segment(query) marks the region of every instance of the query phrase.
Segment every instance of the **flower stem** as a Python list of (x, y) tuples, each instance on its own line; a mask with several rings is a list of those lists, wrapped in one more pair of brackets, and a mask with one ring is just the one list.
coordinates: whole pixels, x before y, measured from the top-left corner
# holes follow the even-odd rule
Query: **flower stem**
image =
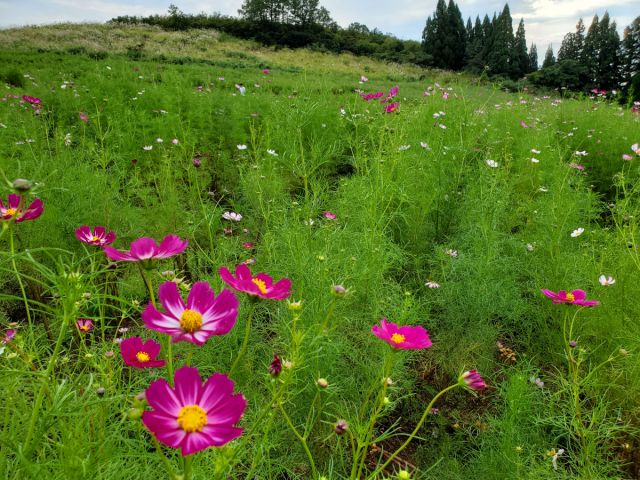
[(247, 347), (251, 326), (251, 322), (256, 308), (257, 302), (253, 302), (247, 319), (243, 341), (241, 348), (229, 371), (229, 377), (232, 377), (234, 372), (240, 361), (244, 356)]
[(171, 464), (167, 457), (163, 453), (160, 445), (156, 437), (152, 434), (152, 438), (158, 454), (167, 471), (169, 474), (170, 480), (177, 480), (181, 477), (175, 473)]
[(315, 479), (317, 478), (317, 471), (314, 460), (313, 456), (310, 451), (305, 437), (301, 435), (293, 424), (290, 418), (284, 409), (282, 402), (278, 402), (278, 405), (283, 416), (286, 422), (294, 434), (298, 439), (302, 445), (309, 460), (312, 471), (312, 478)]
[(439, 398), (447, 392), (461, 385), (457, 383), (445, 388), (435, 395), (424, 411), (423, 414), (418, 423), (405, 442), (379, 467), (367, 478), (375, 478), (377, 474), (381, 473), (409, 444), (413, 439), (421, 428), (433, 406)]
[(14, 236), (13, 225), (10, 225), (9, 230), (9, 238), (11, 257), (12, 264), (21, 292), (24, 304), (28, 322), (30, 330), (33, 328), (31, 315), (25, 290), (21, 277), (17, 269), (17, 266), (15, 260), (15, 253)]
[(44, 395), (48, 387), (50, 377), (57, 361), (61, 347), (70, 319), (70, 315), (65, 307), (62, 323), (54, 350), (51, 356), (46, 370), (42, 378), (42, 383), (35, 400), (27, 432), (22, 448), (23, 455), (26, 457), (30, 454), (30, 445), (41, 408)]

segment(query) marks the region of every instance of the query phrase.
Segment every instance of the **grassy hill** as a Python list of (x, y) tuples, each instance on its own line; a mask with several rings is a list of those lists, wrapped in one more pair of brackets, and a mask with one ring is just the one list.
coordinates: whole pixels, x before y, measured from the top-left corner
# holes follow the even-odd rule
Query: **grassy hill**
[[(635, 360), (640, 341), (638, 219), (640, 214), (638, 154), (629, 148), (640, 141), (640, 117), (599, 97), (572, 99), (526, 91), (510, 93), (468, 77), (342, 55), (267, 49), (208, 31), (164, 32), (153, 28), (94, 25), (61, 25), (0, 31), (0, 78), (6, 82), (0, 107), (0, 173), (3, 177), (0, 246), (0, 331), (6, 336), (0, 356), (0, 469), (9, 478), (85, 479), (162, 478), (166, 466), (138, 417), (146, 407), (134, 398), (159, 378), (173, 378), (167, 370), (189, 363), (205, 378), (217, 371), (228, 374), (247, 401), (238, 440), (184, 459), (178, 450), (158, 446), (172, 469), (197, 479), (407, 478), (467, 479), (636, 478), (640, 397), (639, 363)], [(141, 315), (163, 282), (175, 281), (184, 298), (195, 282), (207, 281), (216, 293), (227, 287), (217, 271), (243, 263), (274, 278), (291, 278), (291, 298), (256, 302), (240, 291), (238, 320), (229, 334), (213, 337), (202, 346), (182, 341), (169, 346), (167, 336), (144, 327)], [(160, 239), (172, 233), (190, 242), (185, 252), (148, 265), (110, 261), (99, 248), (79, 242), (73, 232), (82, 225), (102, 225), (118, 234), (113, 246), (124, 251), (139, 237)], [(123, 364), (118, 341), (132, 336), (157, 339), (173, 367), (138, 369)], [(393, 323), (427, 328), (433, 346), (418, 350), (392, 349), (370, 331), (384, 316)], [(380, 468), (413, 432), (433, 396), (471, 368), (479, 370), (489, 388), (472, 393), (459, 388), (439, 399), (412, 441), (382, 473)], [(44, 202), (44, 213), (36, 219), (15, 223), (6, 198), (18, 177), (34, 183), (19, 209), (37, 197)], [(585, 290), (599, 305), (554, 304), (540, 290)], [(360, 95), (380, 91), (384, 100), (397, 85), (398, 93), (386, 103)], [(94, 328), (87, 334), (75, 326), (79, 318), (91, 318)], [(274, 373), (274, 354), (285, 364), (279, 376)], [(230, 220), (227, 212), (240, 213), (241, 221)]]

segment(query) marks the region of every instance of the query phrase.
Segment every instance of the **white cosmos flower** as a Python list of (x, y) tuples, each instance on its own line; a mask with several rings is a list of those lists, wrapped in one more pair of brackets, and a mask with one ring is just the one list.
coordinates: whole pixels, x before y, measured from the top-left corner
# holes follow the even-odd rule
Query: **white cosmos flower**
[(605, 275), (601, 275), (599, 278), (599, 283), (603, 286), (608, 286), (612, 285), (616, 283), (616, 280), (612, 277), (611, 276), (605, 277)]
[(444, 253), (449, 256), (454, 258), (458, 256), (458, 254), (457, 250), (450, 249), (446, 249)]
[(399, 151), (405, 151), (409, 149), (410, 147), (410, 145), (403, 145), (398, 148)]
[(536, 149), (531, 149), (531, 152), (535, 154), (539, 154), (542, 152)]
[(493, 168), (497, 168), (498, 166), (498, 162), (495, 162), (497, 161), (490, 159), (488, 159), (484, 161), (489, 167)]
[(571, 237), (577, 237), (583, 234), (584, 232), (584, 228), (580, 227), (576, 229), (571, 233)]
[(588, 152), (586, 151), (576, 151), (575, 154), (577, 156), (587, 156), (588, 154)]
[(539, 159), (535, 158), (531, 158), (531, 162), (533, 163), (537, 163), (536, 164), (540, 162)]
[(535, 247), (533, 244), (529, 243), (526, 246), (527, 250), (530, 252), (534, 251)]
[(270, 155), (274, 156), (278, 156), (278, 154), (275, 150), (271, 149), (268, 149), (267, 152)]
[(428, 144), (429, 143), (424, 142), (420, 142), (421, 149), (422, 148), (428, 150), (430, 150), (430, 148)]
[(437, 283), (437, 282), (429, 280), (425, 284), (428, 288), (435, 289), (440, 288), (440, 284)]
[(237, 149), (242, 151), (247, 149), (248, 148), (247, 145), (243, 144), (238, 144), (237, 147)]
[(156, 141), (158, 143), (163, 143), (163, 139), (161, 138), (157, 138)]
[(222, 218), (228, 220), (239, 222), (243, 218), (241, 214), (233, 212), (228, 212), (228, 211), (223, 213)]
[(151, 145), (147, 145), (143, 147), (143, 150), (148, 151), (152, 150), (153, 148), (153, 146)]

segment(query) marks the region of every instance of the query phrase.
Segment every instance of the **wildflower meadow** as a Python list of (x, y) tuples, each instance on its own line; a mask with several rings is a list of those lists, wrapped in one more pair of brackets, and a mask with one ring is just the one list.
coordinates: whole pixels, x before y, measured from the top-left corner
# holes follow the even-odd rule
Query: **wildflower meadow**
[(509, 91), (482, 78), (317, 51), (273, 49), (200, 31), (166, 32), (148, 26), (60, 26), (0, 32), (0, 472), (6, 479), (505, 479), (628, 479), (640, 475), (640, 221), (640, 115), (634, 105), (621, 105), (607, 95), (582, 95), (524, 87)]

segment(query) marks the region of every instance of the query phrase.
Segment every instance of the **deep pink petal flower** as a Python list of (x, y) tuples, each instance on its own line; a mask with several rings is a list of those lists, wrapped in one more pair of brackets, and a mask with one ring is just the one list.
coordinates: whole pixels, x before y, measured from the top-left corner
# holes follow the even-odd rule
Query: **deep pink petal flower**
[(273, 284), (273, 278), (261, 272), (254, 276), (252, 276), (249, 266), (241, 264), (236, 267), (235, 278), (226, 267), (220, 267), (219, 273), (223, 281), (236, 290), (255, 296), (267, 299), (280, 300), (288, 298), (291, 294), (291, 282), (289, 278), (284, 278)]
[(91, 319), (83, 318), (79, 318), (75, 323), (77, 328), (79, 332), (84, 334), (88, 333), (92, 331), (94, 326), (93, 322)]
[(131, 337), (123, 340), (120, 344), (120, 351), (125, 364), (137, 368), (157, 368), (165, 366), (165, 360), (158, 360), (157, 358), (162, 346), (151, 338), (144, 343), (140, 337)]
[(323, 214), (325, 218), (329, 219), (330, 220), (334, 220), (338, 217), (335, 214), (329, 211), (325, 211)]
[(40, 98), (26, 95), (25, 95), (21, 98), (25, 101), (33, 105), (40, 105), (42, 102)]
[(33, 200), (25, 210), (24, 205), (24, 200), (19, 194), (9, 194), (6, 207), (0, 199), (0, 220), (5, 221), (9, 221), (13, 219), (15, 223), (18, 223), (27, 220), (32, 220), (38, 218), (43, 212), (43, 204), (42, 200), (38, 199)]
[(472, 390), (481, 390), (485, 389), (487, 385), (484, 380), (477, 371), (474, 369), (469, 371), (464, 372), (460, 377), (459, 382), (467, 387)]
[(377, 91), (379, 92), (371, 93), (364, 93), (360, 95), (365, 101), (368, 101), (382, 97), (384, 95), (384, 91)]
[(393, 323), (387, 322), (386, 317), (380, 321), (380, 325), (374, 325), (371, 330), (374, 335), (386, 342), (393, 348), (398, 349), (424, 349), (429, 348), (432, 344), (427, 332), (422, 326), (399, 326)]
[(570, 304), (588, 307), (599, 305), (600, 302), (595, 300), (586, 300), (586, 292), (582, 290), (574, 290), (569, 293), (563, 290), (558, 291), (557, 293), (546, 289), (542, 289), (541, 292), (549, 298), (551, 298), (554, 304)]
[(200, 346), (204, 344), (210, 336), (227, 334), (233, 327), (237, 319), (239, 303), (234, 293), (229, 290), (222, 290), (217, 297), (207, 282), (202, 281), (194, 283), (189, 293), (186, 306), (180, 295), (177, 286), (174, 282), (165, 282), (159, 288), (159, 298), (166, 312), (159, 312), (150, 302), (142, 314), (143, 322), (147, 328), (172, 336), (172, 342), (187, 341)]
[(162, 241), (159, 246), (154, 239), (147, 237), (140, 238), (132, 242), (129, 251), (121, 251), (109, 246), (104, 246), (104, 251), (108, 258), (115, 261), (126, 261), (135, 262), (168, 258), (182, 253), (186, 248), (188, 244), (188, 240), (183, 240), (175, 235), (168, 235)]
[(385, 113), (393, 113), (397, 111), (399, 107), (399, 104), (395, 102), (394, 102), (385, 106)]
[(75, 230), (75, 234), (78, 240), (84, 243), (97, 246), (103, 246), (110, 245), (116, 239), (116, 234), (112, 231), (106, 232), (105, 228), (101, 226), (96, 226), (93, 230), (87, 226), (82, 226)]
[(17, 332), (15, 329), (8, 329), (5, 333), (4, 337), (0, 343), (5, 344), (12, 342)]
[(182, 456), (191, 455), (212, 446), (219, 447), (237, 438), (243, 433), (243, 429), (235, 426), (243, 414), (247, 404), (245, 397), (241, 394), (233, 394), (234, 384), (226, 375), (214, 373), (203, 385), (198, 370), (184, 365), (175, 372), (173, 389), (163, 378), (155, 381), (149, 386), (145, 393), (146, 400), (153, 410), (143, 412), (142, 420), (147, 429), (163, 444), (171, 448), (180, 449)]

